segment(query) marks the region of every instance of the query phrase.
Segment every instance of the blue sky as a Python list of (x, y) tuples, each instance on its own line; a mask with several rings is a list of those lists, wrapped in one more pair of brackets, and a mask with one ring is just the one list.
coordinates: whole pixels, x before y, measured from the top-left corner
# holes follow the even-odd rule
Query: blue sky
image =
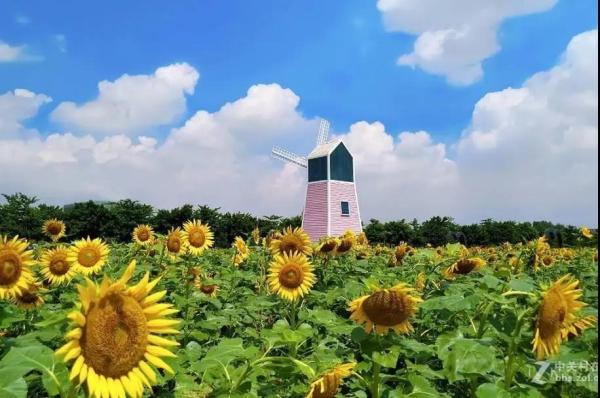
[[(97, 81), (114, 80), (124, 73), (137, 74), (149, 73), (159, 66), (184, 61), (198, 69), (201, 75), (195, 95), (188, 99), (188, 109), (216, 110), (224, 103), (241, 97), (252, 84), (276, 82), (291, 89), (301, 97), (300, 109), (307, 117), (322, 116), (329, 119), (336, 130), (343, 130), (356, 120), (382, 121), (390, 131), (426, 130), (442, 141), (455, 138), (468, 125), (474, 105), (485, 93), (520, 84), (535, 72), (553, 66), (573, 35), (597, 27), (597, 2), (590, 0), (561, 1), (550, 11), (507, 20), (499, 31), (500, 53), (484, 62), (485, 75), (482, 80), (468, 87), (449, 86), (442, 77), (395, 65), (397, 56), (410, 50), (415, 36), (386, 32), (375, 4), (368, 1), (207, 1), (81, 2), (9, 1), (0, 6), (0, 38), (9, 43), (26, 43), (32, 55), (43, 57), (43, 61), (0, 65), (0, 92), (19, 86), (50, 95), (56, 103), (65, 100), (80, 102), (95, 97)], [(56, 127), (47, 123), (47, 107), (30, 125), (46, 129)], [(30, 20), (26, 25), (17, 21), (24, 18)], [(64, 44), (58, 42), (58, 35), (64, 36)]]
[[(129, 197), (166, 208), (188, 202), (267, 214), (299, 214), (306, 180), (303, 171), (268, 158), (271, 145), (279, 143), (303, 154), (314, 146), (316, 117), (327, 118), (355, 155), (363, 218), (392, 219), (449, 215), (465, 223), (489, 217), (504, 219), (544, 219), (573, 223), (597, 224), (597, 95), (597, 2), (590, 0), (463, 0), (227, 1), (61, 2), (4, 0), (0, 5), (0, 167), (0, 192), (24, 191), (56, 204), (91, 198), (111, 200)], [(170, 191), (159, 187), (168, 180)], [(66, 180), (83, 183), (55, 184)]]

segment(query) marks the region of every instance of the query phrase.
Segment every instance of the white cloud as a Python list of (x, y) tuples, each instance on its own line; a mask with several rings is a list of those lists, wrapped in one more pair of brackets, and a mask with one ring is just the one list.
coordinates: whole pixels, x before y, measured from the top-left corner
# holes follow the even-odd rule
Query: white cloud
[(25, 59), (25, 45), (17, 46), (12, 46), (0, 40), (0, 63), (16, 62)]
[(557, 0), (532, 0), (528, 1), (514, 0), (458, 0), (448, 1), (426, 0), (378, 0), (377, 7), (382, 14), (386, 30), (393, 32), (402, 32), (417, 36), (412, 53), (399, 56), (398, 65), (418, 67), (429, 73), (444, 76), (450, 83), (458, 85), (469, 85), (480, 79), (483, 75), (482, 62), (499, 51), (500, 47), (497, 38), (497, 33), (503, 21), (509, 18), (548, 10), (553, 7)]
[[(392, 219), (452, 215), (460, 222), (474, 222), (487, 217), (525, 220), (542, 219), (579, 224), (597, 224), (598, 178), (597, 30), (574, 37), (559, 64), (550, 70), (534, 75), (521, 86), (487, 94), (475, 106), (471, 122), (457, 141), (446, 145), (436, 141), (425, 131), (390, 133), (381, 122), (358, 122), (340, 134), (355, 156), (359, 197), (363, 218)], [(245, 96), (225, 105), (215, 112), (198, 111), (180, 126), (172, 129), (163, 143), (144, 136), (135, 138), (123, 134), (101, 137), (54, 134), (47, 138), (3, 139), (0, 146), (1, 187), (4, 192), (25, 191), (57, 204), (88, 198), (107, 199), (133, 198), (161, 207), (169, 207), (187, 203), (207, 204), (229, 210), (249, 211), (255, 214), (298, 214), (304, 201), (305, 171), (269, 158), (270, 145), (299, 136), (313, 143), (316, 133), (316, 121), (304, 118), (299, 111), (299, 99), (291, 90), (272, 84), (252, 86)]]
[(11, 136), (19, 136), (24, 134), (26, 130), (22, 123), (26, 120), (36, 115), (40, 107), (45, 104), (51, 102), (51, 98), (43, 94), (37, 94), (25, 89), (17, 89), (10, 91), (0, 95), (0, 138)]
[(559, 65), (547, 71), (534, 75), (521, 87), (487, 94), (475, 106), (472, 122), (457, 145), (457, 158), (466, 193), (463, 201), (471, 210), (461, 209), (475, 217), (493, 216), (505, 218), (511, 214), (519, 218), (546, 218), (564, 221), (597, 222), (598, 208), (598, 34), (595, 30), (578, 35), (572, 39)]
[(284, 213), (295, 214), (301, 206), (304, 182), (301, 171), (289, 167), (287, 172), (279, 173), (281, 164), (273, 162), (269, 157), (272, 140), (265, 137), (286, 137), (315, 127), (315, 123), (303, 119), (297, 109), (299, 98), (291, 91), (276, 84), (251, 86), (246, 96), (225, 105), (214, 113), (199, 111), (178, 128), (173, 128), (164, 142), (159, 145), (155, 139), (141, 136), (135, 139), (122, 134), (95, 138), (90, 135), (54, 134), (44, 139), (4, 140), (0, 146), (0, 166), (9, 171), (2, 181), (2, 192), (24, 191), (61, 203), (88, 198), (115, 199), (129, 197), (166, 207), (176, 206), (186, 202), (208, 204), (226, 209), (254, 211), (260, 214)]
[(362, 214), (367, 217), (374, 217), (382, 219), (401, 218), (424, 218), (441, 214), (452, 214), (453, 190), (459, 180), (458, 171), (455, 162), (447, 158), (445, 145), (434, 142), (428, 132), (403, 132), (394, 137), (385, 131), (384, 125), (378, 122), (370, 124), (364, 121), (351, 125), (350, 132), (342, 137), (354, 156), (358, 191)]
[(180, 63), (159, 68), (151, 75), (123, 75), (113, 82), (103, 81), (98, 84), (98, 97), (92, 101), (79, 105), (72, 102), (62, 102), (51, 114), (51, 119), (73, 129), (98, 134), (135, 134), (141, 131), (163, 125), (168, 125), (174, 122), (183, 115), (186, 109), (186, 95), (193, 94), (199, 75), (195, 69), (186, 63)]

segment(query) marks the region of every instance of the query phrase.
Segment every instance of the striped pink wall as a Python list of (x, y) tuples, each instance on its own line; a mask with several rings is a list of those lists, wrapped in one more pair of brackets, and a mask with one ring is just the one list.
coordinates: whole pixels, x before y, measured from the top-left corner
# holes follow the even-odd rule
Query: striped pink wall
[(306, 200), (304, 209), (302, 227), (306, 231), (313, 241), (317, 241), (322, 237), (327, 235), (327, 181), (309, 183), (307, 188)]
[[(351, 230), (358, 234), (362, 231), (359, 214), (358, 203), (355, 192), (355, 185), (351, 183), (347, 183), (336, 181), (330, 181), (330, 214), (331, 218), (330, 223), (331, 230), (330, 235), (335, 236), (342, 235), (346, 230)], [(350, 212), (349, 216), (341, 216), (341, 202), (345, 201), (349, 202), (349, 208)]]

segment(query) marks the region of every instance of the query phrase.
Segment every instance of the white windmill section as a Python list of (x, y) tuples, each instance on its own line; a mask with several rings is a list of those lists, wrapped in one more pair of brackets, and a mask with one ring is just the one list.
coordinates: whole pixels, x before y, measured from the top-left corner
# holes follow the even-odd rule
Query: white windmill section
[(272, 150), (272, 155), (277, 158), (281, 160), (288, 161), (302, 167), (307, 168), (307, 160), (305, 157), (298, 155), (279, 147), (274, 146)]
[(328, 140), (328, 136), (329, 132), (330, 124), (327, 120), (323, 119), (321, 119), (318, 132), (316, 144), (321, 145), (327, 142)]

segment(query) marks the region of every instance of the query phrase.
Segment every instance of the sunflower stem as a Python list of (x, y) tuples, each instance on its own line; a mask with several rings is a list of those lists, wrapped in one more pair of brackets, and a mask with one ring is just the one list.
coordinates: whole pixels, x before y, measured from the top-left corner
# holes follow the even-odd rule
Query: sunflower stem
[[(190, 333), (191, 333), (190, 328), (190, 314), (191, 312), (190, 297), (192, 289), (192, 285), (191, 281), (186, 280), (186, 300), (185, 319), (185, 323), (186, 329), (182, 346), (186, 346), (188, 342)], [(187, 267), (186, 278), (189, 273), (190, 268), (189, 264)]]
[(165, 251), (166, 245), (162, 245), (159, 260), (158, 268), (162, 270), (163, 268), (163, 263)]
[(493, 309), (494, 303), (493, 301), (490, 301), (485, 308), (479, 321), (479, 326), (477, 332), (477, 339), (481, 339), (483, 336), (485, 332), (486, 328), (486, 322), (489, 314), (492, 309)]
[(519, 316), (513, 333), (512, 338), (509, 344), (507, 355), (507, 360), (505, 368), (505, 387), (507, 391), (511, 388), (515, 374), (514, 365), (516, 358), (517, 351), (518, 345), (518, 340), (520, 336), (522, 328), (525, 322), (527, 311), (523, 311)]
[(289, 320), (290, 328), (294, 331), (297, 327), (297, 320), (298, 306), (299, 300), (294, 300), (291, 305), (290, 307), (289, 316)]
[(373, 362), (373, 371), (370, 389), (371, 393), (371, 398), (379, 398), (379, 394), (380, 374), (381, 366), (378, 362)]

